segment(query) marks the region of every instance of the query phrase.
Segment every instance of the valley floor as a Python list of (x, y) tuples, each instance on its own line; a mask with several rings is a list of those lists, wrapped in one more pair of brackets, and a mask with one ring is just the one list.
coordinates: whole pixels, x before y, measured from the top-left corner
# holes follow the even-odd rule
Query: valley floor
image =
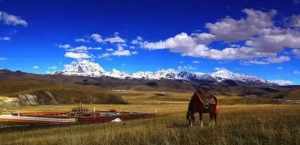
[[(263, 104), (244, 103), (237, 97), (224, 98), (220, 97), (219, 99), (224, 101), (220, 108), (218, 123), (214, 128), (205, 127), (201, 128), (198, 124), (192, 128), (187, 128), (185, 120), (185, 112), (188, 99), (182, 97), (174, 98), (167, 100), (159, 95), (160, 99), (153, 99), (153, 96), (148, 94), (142, 99), (137, 96), (124, 96), (131, 103), (127, 105), (84, 105), (92, 109), (95, 106), (97, 110), (103, 110), (116, 109), (120, 111), (156, 112), (158, 114), (156, 118), (141, 120), (137, 120), (120, 123), (113, 123), (56, 127), (44, 128), (8, 130), (10, 129), (0, 130), (0, 141), (1, 145), (56, 145), (60, 144), (65, 145), (124, 145), (128, 144), (135, 145), (235, 145), (239, 144), (248, 145), (296, 145), (300, 144), (300, 105), (292, 104)], [(79, 105), (47, 105), (45, 106), (37, 106), (13, 108), (9, 108), (5, 111), (49, 111), (53, 110), (60, 111), (68, 111), (72, 108)], [(208, 122), (208, 116), (205, 115), (205, 121)], [(191, 94), (182, 94), (182, 96), (187, 96)]]

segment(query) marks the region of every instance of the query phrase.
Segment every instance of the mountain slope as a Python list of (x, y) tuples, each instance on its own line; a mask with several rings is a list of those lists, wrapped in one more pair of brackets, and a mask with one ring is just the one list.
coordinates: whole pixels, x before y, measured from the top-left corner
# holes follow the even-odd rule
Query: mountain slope
[(181, 71), (177, 71), (172, 69), (160, 70), (155, 72), (145, 71), (141, 71), (130, 74), (114, 69), (110, 72), (104, 70), (99, 64), (85, 60), (80, 60), (82, 61), (73, 62), (70, 64), (65, 66), (65, 68), (62, 72), (58, 72), (55, 74), (61, 74), (71, 76), (78, 76), (99, 77), (103, 76), (121, 79), (139, 79), (156, 80), (165, 79), (176, 80), (195, 81), (199, 81), (220, 82), (230, 80), (242, 83), (247, 83), (250, 85), (289, 85), (289, 82), (277, 81), (270, 81), (266, 80), (253, 76), (242, 74), (232, 72), (226, 69), (216, 69), (216, 71), (210, 74), (205, 73), (193, 72)]

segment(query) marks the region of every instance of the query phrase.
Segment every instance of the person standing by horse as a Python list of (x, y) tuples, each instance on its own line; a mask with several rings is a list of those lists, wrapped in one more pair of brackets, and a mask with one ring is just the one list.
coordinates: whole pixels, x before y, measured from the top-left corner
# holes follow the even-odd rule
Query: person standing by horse
[(195, 119), (194, 115), (197, 113), (199, 114), (200, 126), (203, 127), (202, 114), (205, 113), (209, 113), (210, 121), (210, 126), (214, 126), (216, 124), (217, 114), (217, 98), (214, 96), (208, 93), (208, 89), (198, 88), (194, 93), (192, 96), (190, 101), (188, 105), (187, 118), (187, 119), (189, 126), (192, 126), (195, 121)]

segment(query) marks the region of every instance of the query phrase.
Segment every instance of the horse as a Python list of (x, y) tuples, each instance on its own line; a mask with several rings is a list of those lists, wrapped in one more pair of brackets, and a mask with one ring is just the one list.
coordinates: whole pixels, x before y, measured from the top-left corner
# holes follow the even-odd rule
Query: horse
[(209, 126), (212, 127), (216, 124), (217, 120), (217, 98), (213, 95), (208, 93), (202, 89), (198, 89), (198, 90), (194, 92), (188, 105), (188, 109), (187, 111), (186, 118), (188, 122), (189, 127), (193, 127), (192, 126), (195, 121), (195, 117), (194, 115), (199, 112), (200, 126), (203, 127), (203, 120), (202, 122), (203, 117), (202, 114), (205, 113), (209, 113), (209, 115), (210, 121)]

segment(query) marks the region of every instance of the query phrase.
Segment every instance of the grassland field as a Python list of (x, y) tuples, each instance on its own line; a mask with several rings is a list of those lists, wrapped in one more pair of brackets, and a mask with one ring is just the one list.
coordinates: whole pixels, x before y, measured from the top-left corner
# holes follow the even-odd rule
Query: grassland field
[[(238, 96), (217, 96), (220, 103), (218, 121), (217, 125), (213, 128), (206, 126), (202, 128), (198, 125), (191, 128), (186, 128), (185, 115), (188, 101), (191, 93), (166, 92), (150, 91), (146, 92), (132, 91), (116, 92), (129, 102), (129, 104), (118, 105), (98, 104), (83, 104), (90, 109), (94, 107), (98, 110), (106, 110), (115, 109), (119, 111), (153, 112), (157, 114), (157, 117), (149, 119), (137, 120), (120, 123), (113, 123), (69, 126), (45, 128), (26, 129), (10, 130), (8, 129), (0, 131), (0, 144), (3, 145), (101, 145), (300, 145), (300, 105), (294, 104), (273, 104), (270, 100), (242, 98)], [(68, 111), (79, 104), (73, 105), (50, 105), (30, 106), (10, 107), (2, 108), (2, 113), (15, 112), (48, 111)], [(208, 120), (208, 115), (203, 116), (207, 125)]]

